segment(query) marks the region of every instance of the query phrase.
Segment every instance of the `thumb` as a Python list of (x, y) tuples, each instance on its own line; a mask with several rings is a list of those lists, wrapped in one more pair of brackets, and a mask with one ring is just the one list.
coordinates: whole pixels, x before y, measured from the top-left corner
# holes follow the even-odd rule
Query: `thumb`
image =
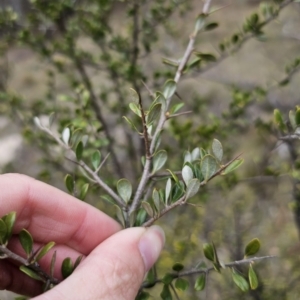
[(164, 244), (164, 234), (161, 228), (157, 226), (153, 226), (149, 228), (130, 228), (119, 232), (111, 236), (94, 249), (76, 269), (73, 274), (53, 289), (40, 296), (33, 299), (38, 300), (48, 300), (52, 299), (61, 300), (83, 300), (93, 300), (97, 299), (108, 300), (118, 299), (119, 300), (133, 300), (136, 296), (146, 273), (158, 258)]

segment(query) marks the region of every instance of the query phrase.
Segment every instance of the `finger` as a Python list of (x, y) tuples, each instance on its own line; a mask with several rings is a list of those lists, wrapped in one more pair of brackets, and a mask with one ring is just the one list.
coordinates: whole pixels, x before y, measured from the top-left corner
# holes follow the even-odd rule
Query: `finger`
[(95, 249), (78, 267), (72, 275), (53, 289), (44, 294), (33, 299), (34, 300), (69, 300), (94, 299), (109, 300), (113, 299), (124, 300), (132, 300), (136, 296), (145, 274), (157, 259), (164, 244), (164, 235), (161, 229), (157, 225), (147, 229), (143, 228), (130, 228), (117, 233), (106, 240)]
[(41, 243), (46, 243), (50, 241), (54, 241), (59, 244), (65, 244), (83, 254), (87, 254), (97, 245), (111, 235), (120, 230), (119, 224), (111, 218), (95, 208), (53, 187), (23, 175), (13, 174), (0, 175), (0, 201), (1, 205), (0, 210), (1, 216), (15, 210), (17, 214), (17, 220), (14, 229), (14, 233), (19, 233), (22, 228), (25, 228), (32, 234), (35, 241)]

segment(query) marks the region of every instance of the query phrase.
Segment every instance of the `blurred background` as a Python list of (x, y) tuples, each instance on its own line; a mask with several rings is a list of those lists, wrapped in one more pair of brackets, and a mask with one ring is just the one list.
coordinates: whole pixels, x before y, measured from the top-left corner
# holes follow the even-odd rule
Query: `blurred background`
[[(214, 241), (221, 261), (226, 262), (242, 259), (245, 245), (253, 238), (258, 237), (263, 245), (258, 255), (274, 255), (278, 258), (259, 262), (255, 266), (260, 282), (258, 289), (247, 293), (240, 292), (233, 282), (229, 271), (225, 270), (220, 274), (211, 273), (207, 285), (207, 299), (298, 299), (300, 292), (300, 266), (299, 253), (300, 207), (298, 150), (300, 145), (295, 141), (285, 143), (277, 138), (291, 131), (277, 127), (273, 120), (273, 109), (279, 109), (285, 121), (299, 103), (300, 4), (296, 1), (212, 0), (210, 22), (214, 29), (201, 32), (197, 39), (195, 50), (212, 56), (204, 58), (182, 76), (174, 103), (185, 102), (182, 110), (194, 113), (173, 119), (167, 124), (161, 147), (168, 151), (169, 159), (165, 167), (175, 171), (182, 169), (184, 151), (198, 147), (209, 148), (215, 137), (223, 143), (225, 163), (241, 152), (245, 162), (234, 174), (213, 180), (192, 201), (201, 207), (186, 206), (173, 211), (158, 222), (166, 231), (167, 243), (157, 268), (160, 274), (170, 270), (175, 261), (183, 262), (188, 269), (205, 260), (202, 251), (202, 244)], [(87, 161), (93, 149), (99, 149), (103, 155), (112, 153), (100, 175), (112, 186), (122, 177), (126, 177), (136, 186), (142, 170), (140, 158), (143, 154), (143, 144), (137, 134), (131, 131), (121, 116), (128, 115), (135, 120), (128, 108), (131, 87), (140, 92), (145, 105), (151, 103), (148, 88), (152, 91), (162, 90), (165, 81), (174, 77), (176, 64), (183, 54), (198, 15), (202, 12), (203, 1), (95, 1), (48, 1), (2, 0), (0, 24), (0, 173), (17, 172), (37, 178), (64, 190), (64, 178), (67, 173), (74, 175), (79, 187), (87, 181), (74, 164), (64, 158), (64, 154), (51, 139), (34, 126), (32, 117), (37, 116), (46, 124), (52, 111), (57, 114), (52, 129), (60, 133), (66, 125), (82, 129), (89, 137), (89, 150), (85, 153)], [(99, 197), (104, 193), (97, 187), (92, 185), (86, 201), (114, 216), (114, 210)], [(195, 278), (191, 278), (190, 289), (184, 293), (178, 292), (180, 299), (205, 299), (205, 292), (196, 292), (193, 288)], [(256, 12), (264, 25), (256, 31), (246, 30), (245, 25)], [(149, 291), (154, 299), (159, 299), (161, 286)], [(15, 299), (5, 292), (0, 299)], [(95, 96), (91, 96), (90, 85)], [(160, 188), (164, 183), (156, 182)]]

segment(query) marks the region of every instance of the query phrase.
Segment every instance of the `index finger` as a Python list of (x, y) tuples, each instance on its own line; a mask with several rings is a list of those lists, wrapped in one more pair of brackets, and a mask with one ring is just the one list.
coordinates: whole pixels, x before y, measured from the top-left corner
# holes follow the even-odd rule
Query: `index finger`
[(36, 242), (45, 243), (53, 241), (59, 244), (64, 244), (86, 255), (92, 251), (95, 247), (108, 237), (120, 230), (120, 225), (114, 220), (105, 214), (93, 207), (51, 186), (23, 175), (17, 174), (5, 174), (0, 176), (0, 217), (12, 211), (16, 211), (17, 217), (13, 232), (15, 234), (19, 233), (22, 228), (27, 229), (32, 235)]

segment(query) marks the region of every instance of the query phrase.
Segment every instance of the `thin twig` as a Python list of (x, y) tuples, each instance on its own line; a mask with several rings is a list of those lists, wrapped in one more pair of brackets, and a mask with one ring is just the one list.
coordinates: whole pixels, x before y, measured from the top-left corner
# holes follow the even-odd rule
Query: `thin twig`
[(44, 282), (49, 281), (53, 284), (58, 284), (60, 281), (58, 279), (54, 278), (49, 275), (44, 271), (41, 268), (37, 262), (33, 263), (31, 263), (26, 259), (18, 255), (10, 250), (5, 246), (4, 245), (0, 245), (0, 254), (4, 254), (5, 256), (5, 258), (9, 258), (15, 262), (19, 264), (27, 267), (39, 274), (44, 281)]
[[(249, 258), (237, 261), (230, 262), (223, 265), (225, 269), (226, 268), (231, 268), (242, 265), (247, 264), (251, 264), (251, 263), (267, 259), (269, 259), (278, 258), (275, 256), (263, 256), (261, 257), (257, 257)], [(208, 273), (215, 270), (215, 268), (214, 267), (210, 267), (205, 269), (200, 269), (194, 268), (190, 270), (176, 273), (171, 273), (174, 279), (183, 277), (201, 274), (210, 274)], [(151, 282), (144, 282), (141, 287), (141, 289), (143, 288), (152, 287), (154, 284), (163, 282), (163, 279), (157, 279)]]
[(143, 135), (144, 139), (145, 147), (146, 158), (147, 160), (151, 158), (151, 156), (149, 144), (148, 130), (146, 122), (146, 118), (142, 103), (142, 101), (140, 93), (138, 93), (139, 99), (139, 104), (141, 113), (141, 117), (143, 126)]
[[(137, 209), (140, 203), (144, 189), (148, 182), (149, 178), (150, 171), (151, 165), (151, 157), (154, 152), (157, 139), (162, 130), (164, 124), (167, 119), (166, 113), (168, 110), (172, 97), (169, 97), (166, 101), (166, 105), (165, 110), (161, 112), (160, 118), (156, 129), (151, 142), (150, 149), (150, 159), (146, 159), (142, 176), (136, 192), (131, 206), (129, 211), (131, 213)], [(174, 79), (175, 82), (178, 83), (182, 75), (184, 69), (193, 51), (197, 32), (190, 35), (190, 39), (187, 47), (179, 65)], [(203, 9), (206, 11), (209, 9), (210, 0), (205, 2)]]
[[(115, 200), (118, 205), (124, 209), (126, 208), (126, 204), (124, 202), (107, 184), (97, 175), (96, 171), (94, 172), (86, 163), (81, 160), (76, 162), (79, 165), (93, 178), (98, 185), (102, 188)], [(45, 132), (53, 138), (60, 146), (66, 150), (70, 151), (74, 156), (75, 157), (76, 155), (74, 151), (67, 145), (62, 141), (48, 128), (41, 125), (38, 125), (40, 129)]]
[[(144, 227), (148, 227), (152, 225), (152, 224), (163, 216), (170, 211), (179, 206), (184, 205), (187, 203), (186, 195), (184, 195), (178, 200), (170, 205), (166, 207), (156, 215), (148, 220), (144, 223), (141, 225)], [(222, 174), (225, 169), (233, 162), (238, 159), (241, 155), (240, 153), (239, 155), (234, 158), (230, 161), (224, 165), (218, 170), (209, 178), (208, 179), (201, 182), (200, 185), (200, 186), (204, 186), (205, 185), (214, 178), (219, 175)]]

